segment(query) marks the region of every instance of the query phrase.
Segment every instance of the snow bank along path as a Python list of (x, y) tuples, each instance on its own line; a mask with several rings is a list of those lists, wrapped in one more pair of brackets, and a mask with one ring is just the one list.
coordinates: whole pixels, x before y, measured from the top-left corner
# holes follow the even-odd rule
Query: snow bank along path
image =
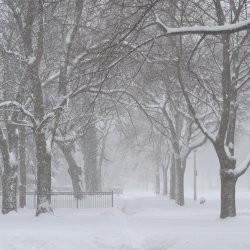
[(218, 219), (219, 209), (219, 200), (214, 198), (207, 197), (207, 201), (204, 205), (200, 205), (199, 202), (187, 201), (186, 207), (178, 207), (166, 197), (133, 197), (123, 196), (115, 200), (115, 208), (111, 209), (76, 210), (70, 209), (56, 210), (54, 215), (47, 215), (36, 218), (33, 210), (24, 209), (15, 214), (5, 216), (0, 214), (0, 250), (24, 249), (27, 250), (39, 249), (46, 250), (92, 250), (101, 249), (114, 250), (118, 249), (127, 250), (135, 250), (139, 249), (144, 250), (201, 250), (233, 250), (237, 249), (242, 250), (250, 250), (250, 239), (249, 235), (250, 223), (250, 192), (240, 195), (237, 202), (238, 206), (238, 217), (224, 220)]

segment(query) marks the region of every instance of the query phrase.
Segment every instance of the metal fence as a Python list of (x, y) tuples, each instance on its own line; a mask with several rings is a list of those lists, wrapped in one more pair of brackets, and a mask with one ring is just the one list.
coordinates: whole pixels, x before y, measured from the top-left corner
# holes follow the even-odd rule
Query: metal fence
[[(113, 207), (113, 192), (77, 192), (79, 193), (71, 192), (51, 192), (51, 204), (53, 209), (60, 208), (73, 208), (77, 209), (92, 208), (104, 208)], [(36, 208), (37, 202), (37, 193), (35, 192), (26, 192), (26, 208), (28, 208), (32, 209)], [(2, 207), (2, 193), (0, 193), (0, 207)], [(17, 196), (17, 200), (18, 206), (19, 208), (19, 196)]]

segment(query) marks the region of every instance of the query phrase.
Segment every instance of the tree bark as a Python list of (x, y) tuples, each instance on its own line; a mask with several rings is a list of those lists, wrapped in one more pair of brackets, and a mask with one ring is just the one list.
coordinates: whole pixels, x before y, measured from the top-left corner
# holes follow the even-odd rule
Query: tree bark
[[(6, 127), (7, 132), (5, 136), (1, 128), (0, 129), (0, 146), (2, 154), (4, 168), (2, 178), (2, 213), (6, 214), (12, 211), (17, 211), (17, 182), (18, 160), (18, 130), (16, 125), (11, 124), (10, 120), (15, 122), (18, 116), (18, 112), (4, 112), (4, 116)], [(3, 76), (4, 82), (8, 82), (12, 79), (11, 70), (12, 70), (10, 66), (11, 64), (8, 57), (5, 57), (4, 72)], [(7, 100), (12, 97), (11, 94), (11, 90), (8, 85), (4, 86), (3, 93), (4, 99)], [(18, 99), (18, 95), (15, 97)]]
[(76, 198), (81, 199), (82, 199), (82, 192), (81, 173), (81, 167), (78, 166), (72, 154), (71, 150), (72, 149), (67, 146), (60, 145), (60, 147), (68, 164), (69, 170), (68, 168), (68, 172), (71, 178), (74, 194)]
[(175, 195), (176, 179), (175, 175), (176, 175), (175, 167), (175, 163), (174, 154), (172, 154), (171, 160), (170, 175), (170, 194), (169, 198), (173, 200), (175, 199)]
[(36, 121), (40, 125), (34, 127), (33, 132), (34, 137), (36, 146), (37, 173), (37, 202), (36, 217), (43, 213), (49, 213), (53, 212), (51, 205), (51, 148), (51, 144), (46, 142), (46, 137), (45, 135), (46, 131), (44, 127), (48, 124), (41, 125), (44, 119), (45, 113), (44, 101), (43, 96), (43, 92), (38, 70), (38, 65), (34, 64), (28, 68), (29, 78), (33, 86), (34, 117), (36, 117)]
[(163, 170), (163, 195), (167, 195), (168, 193), (168, 170), (169, 169), (165, 168)]
[(13, 151), (9, 151), (8, 144), (3, 134), (2, 129), (0, 129), (0, 147), (2, 155), (4, 168), (2, 176), (2, 214), (6, 214), (12, 211), (17, 211), (17, 172), (18, 164), (16, 158), (16, 156)]
[(182, 164), (180, 159), (176, 159), (176, 185), (175, 200), (177, 205), (183, 206), (184, 204), (184, 168), (182, 168)]
[(105, 156), (106, 142), (106, 135), (102, 140), (101, 146), (101, 150), (100, 155), (98, 162), (98, 190), (101, 191), (103, 186), (102, 173), (102, 169)]
[(24, 208), (26, 205), (26, 155), (25, 151), (26, 145), (26, 141), (25, 128), (22, 127), (19, 131), (19, 156), (20, 162), (19, 160), (20, 169), (19, 194), (19, 204), (21, 208)]
[(155, 183), (156, 195), (159, 195), (160, 193), (160, 177), (159, 164), (156, 169), (155, 178)]
[(235, 195), (235, 188), (237, 180), (237, 176), (236, 178), (233, 172), (235, 168), (236, 164), (236, 161), (232, 159), (230, 160), (225, 160), (222, 153), (220, 156), (221, 151), (218, 150), (217, 153), (219, 157), (220, 163), (220, 169), (221, 189), (221, 205), (220, 218), (232, 217), (236, 216)]
[(39, 133), (34, 133), (35, 140), (36, 146), (37, 169), (37, 205), (36, 216), (37, 216), (43, 213), (49, 213), (53, 212), (53, 211), (51, 207), (51, 155), (46, 146), (46, 141), (45, 134), (41, 132)]
[(97, 158), (97, 146), (98, 146), (96, 130), (95, 125), (91, 124), (90, 123), (83, 138), (82, 148), (84, 157), (84, 165), (85, 185), (85, 190), (88, 192), (98, 191), (98, 186), (99, 188), (98, 181)]
[(236, 178), (234, 177), (228, 176), (230, 175), (221, 174), (221, 205), (220, 218), (232, 217), (236, 216), (235, 196), (235, 190), (236, 182)]
[(16, 196), (17, 190), (17, 165), (15, 166), (11, 166), (11, 164), (7, 161), (4, 160), (4, 169), (2, 177), (2, 182), (3, 188), (2, 193), (3, 191), (2, 198), (2, 213), (5, 214), (6, 214), (12, 211), (17, 211), (17, 194)]

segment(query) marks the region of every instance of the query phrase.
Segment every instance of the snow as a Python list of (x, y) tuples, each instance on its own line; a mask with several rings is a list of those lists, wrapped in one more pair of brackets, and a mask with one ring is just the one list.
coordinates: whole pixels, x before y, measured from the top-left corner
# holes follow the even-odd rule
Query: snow
[(111, 209), (67, 209), (55, 210), (54, 215), (44, 216), (38, 218), (34, 216), (34, 210), (20, 209), (17, 214), (4, 215), (0, 215), (0, 250), (6, 250), (19, 249), (33, 250), (37, 249), (50, 250), (97, 250), (101, 249), (110, 250), (201, 250), (236, 250), (234, 249), (246, 250), (250, 249), (249, 229), (250, 225), (250, 197), (249, 192), (241, 192), (237, 195), (238, 199), (237, 203), (238, 217), (222, 220), (218, 218), (219, 208), (219, 193), (217, 192), (215, 197), (213, 193), (201, 193), (206, 199), (205, 203), (201, 205), (187, 198), (186, 207), (179, 207), (165, 197), (146, 193), (128, 193), (115, 199), (115, 208)]
[(231, 160), (235, 161), (236, 159), (231, 153), (229, 149), (230, 149), (230, 146), (224, 145), (224, 149), (227, 156), (229, 160)]
[(42, 83), (42, 85), (44, 88), (47, 84), (48, 83), (54, 80), (58, 77), (59, 77), (60, 73), (60, 71), (58, 71), (52, 74), (47, 78), (45, 82)]
[[(38, 204), (38, 208), (39, 212), (41, 209), (42, 211), (45, 210), (49, 212), (47, 213), (46, 216), (49, 214), (52, 214), (53, 212), (51, 204), (47, 201), (44, 201), (44, 202), (39, 205)], [(46, 214), (41, 213), (43, 214), (41, 214), (38, 216), (44, 215)]]
[(11, 166), (16, 166), (18, 164), (17, 161), (15, 154), (16, 153), (11, 152), (9, 153), (10, 161)]
[(71, 43), (72, 41), (72, 34), (74, 29), (72, 27), (68, 32), (66, 36), (65, 42), (67, 45)]
[(247, 170), (250, 164), (250, 153), (240, 165), (236, 167), (235, 171), (234, 171), (236, 176), (239, 176)]
[(34, 64), (34, 63), (36, 59), (36, 57), (34, 56), (30, 56), (27, 58), (27, 62), (29, 66), (30, 65)]
[(51, 137), (47, 139), (46, 142), (46, 149), (48, 154), (51, 154), (51, 140), (52, 138)]
[(246, 30), (249, 28), (250, 24), (250, 20), (238, 21), (240, 22), (232, 24), (228, 23), (220, 26), (203, 26), (195, 25), (190, 27), (186, 27), (174, 28), (168, 27), (164, 24), (163, 23), (157, 15), (156, 18), (155, 23), (159, 25), (164, 29), (167, 34), (175, 34), (173, 35), (182, 34), (182, 35), (189, 34), (200, 34), (198, 33), (205, 34), (211, 34), (215, 35), (216, 34), (220, 34), (224, 32), (230, 33), (237, 32), (242, 30)]
[[(21, 112), (26, 116), (30, 118), (33, 123), (36, 123), (36, 121), (33, 115), (27, 110), (19, 103), (15, 101), (3, 101), (5, 102), (0, 102), (0, 108), (3, 107), (7, 107), (7, 108), (12, 105), (13, 106), (14, 106), (19, 109), (20, 109)], [(31, 126), (33, 125), (29, 125), (27, 122), (27, 126), (33, 127)]]

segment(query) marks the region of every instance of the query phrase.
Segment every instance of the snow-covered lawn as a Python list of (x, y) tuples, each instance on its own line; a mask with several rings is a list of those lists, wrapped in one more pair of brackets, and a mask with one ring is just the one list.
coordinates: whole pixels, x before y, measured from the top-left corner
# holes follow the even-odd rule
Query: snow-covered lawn
[(66, 249), (75, 250), (81, 250), (104, 249), (111, 250), (120, 249), (124, 250), (128, 249), (155, 250), (201, 250), (250, 250), (250, 192), (248, 192), (238, 194), (237, 208), (238, 206), (238, 217), (224, 220), (218, 219), (219, 207), (218, 199), (206, 195), (207, 200), (205, 204), (201, 205), (197, 202), (188, 199), (185, 207), (178, 207), (167, 199), (161, 196), (157, 197), (144, 195), (125, 195), (115, 200), (115, 208), (111, 209), (75, 210), (66, 209), (56, 210), (54, 215), (35, 218), (33, 210), (21, 210), (16, 214), (7, 215), (7, 216), (0, 215), (0, 250), (7, 250), (17, 249), (24, 250), (39, 249), (50, 250), (62, 250)]

